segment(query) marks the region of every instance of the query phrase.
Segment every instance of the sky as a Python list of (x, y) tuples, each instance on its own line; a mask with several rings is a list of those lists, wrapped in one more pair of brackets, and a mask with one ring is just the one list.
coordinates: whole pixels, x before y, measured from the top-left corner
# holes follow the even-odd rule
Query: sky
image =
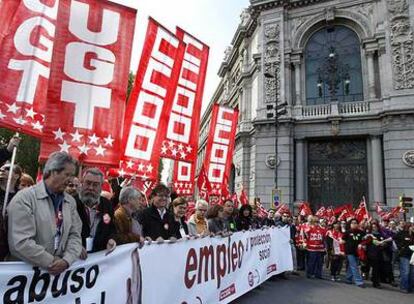
[(152, 17), (160, 23), (175, 33), (175, 26), (179, 26), (200, 40), (209, 45), (210, 49), (209, 62), (203, 100), (202, 113), (209, 103), (220, 80), (217, 73), (224, 57), (224, 51), (230, 44), (234, 34), (240, 21), (240, 14), (243, 8), (249, 7), (249, 0), (111, 0), (114, 2), (120, 3), (134, 8), (138, 10), (131, 66), (131, 71), (135, 74), (136, 72), (146, 32), (148, 16)]

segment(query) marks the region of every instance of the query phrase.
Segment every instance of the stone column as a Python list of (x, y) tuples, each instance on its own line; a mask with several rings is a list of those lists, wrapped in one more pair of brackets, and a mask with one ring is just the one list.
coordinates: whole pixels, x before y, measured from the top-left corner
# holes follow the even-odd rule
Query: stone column
[(381, 136), (371, 136), (371, 142), (372, 176), (372, 180), (374, 196), (371, 200), (378, 202), (384, 202), (384, 187), (383, 166), (383, 161), (382, 154), (383, 156), (383, 151), (381, 143)]
[(375, 85), (375, 79), (374, 60), (374, 52), (372, 51), (367, 51), (367, 58), (368, 78), (369, 99), (374, 99), (376, 98)]
[(301, 65), (300, 66), (300, 61), (294, 61), (293, 64), (294, 64), (295, 74), (295, 104), (296, 106), (300, 106), (301, 104), (301, 73), (300, 69)]
[(297, 139), (296, 142), (296, 157), (295, 161), (296, 165), (296, 173), (295, 171), (296, 177), (296, 200), (305, 200), (305, 180), (306, 182), (305, 174), (306, 170), (305, 169), (305, 143), (303, 139)]

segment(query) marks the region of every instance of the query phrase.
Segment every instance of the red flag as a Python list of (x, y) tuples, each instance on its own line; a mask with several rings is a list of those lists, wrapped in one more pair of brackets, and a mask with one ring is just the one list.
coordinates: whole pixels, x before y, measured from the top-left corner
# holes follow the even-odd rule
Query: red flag
[(238, 209), (239, 207), (239, 201), (237, 195), (237, 194), (235, 191), (231, 197), (232, 200), (234, 204), (234, 208)]
[(354, 213), (357, 220), (360, 222), (364, 219), (368, 219), (369, 218), (369, 214), (367, 208), (365, 198), (363, 198), (363, 199), (360, 203), (359, 207), (356, 209)]
[(4, 0), (0, 3), (0, 73), (1, 77), (0, 88), (0, 125), (27, 134), (38, 137), (42, 135), (43, 129), (46, 99), (52, 56), (53, 45), (55, 40), (57, 11), (59, 1), (40, 1)]
[(213, 189), (211, 193), (219, 195), (222, 188), (225, 176), (230, 176), (233, 153), (235, 142), (235, 138), (238, 119), (238, 110), (215, 104), (212, 111), (212, 116), (210, 124), (210, 131), (206, 146), (206, 153), (204, 161), (204, 166)]
[(225, 200), (229, 198), (230, 196), (230, 194), (228, 186), (228, 179), (227, 175), (225, 175), (223, 183), (221, 185), (221, 194), (222, 200)]
[(199, 191), (200, 197), (206, 200), (208, 200), (209, 195), (211, 191), (211, 185), (206, 174), (205, 170), (203, 165), (202, 164), (197, 180), (197, 184)]
[(243, 207), (243, 205), (247, 205), (249, 204), (249, 200), (247, 195), (244, 189), (245, 188), (242, 188), (240, 196), (240, 202)]
[(193, 201), (188, 201), (186, 215), (186, 220), (188, 220), (195, 212), (195, 202)]
[(327, 209), (323, 206), (314, 214), (320, 218), (325, 218), (327, 214)]
[(276, 212), (280, 214), (281, 216), (284, 213), (286, 213), (290, 215), (291, 213), (289, 207), (284, 203), (280, 204), (276, 209)]
[(258, 216), (261, 218), (267, 218), (268, 216), (268, 212), (263, 206), (261, 203), (262, 202), (257, 201), (256, 203)]
[(133, 177), (129, 185), (134, 187), (136, 188), (143, 193), (148, 199), (148, 197), (153, 189), (157, 184), (157, 182), (152, 180), (143, 180), (142, 178), (138, 177)]
[(36, 182), (40, 182), (43, 178), (43, 174), (41, 168), (39, 167), (37, 172), (36, 181)]
[(312, 212), (308, 202), (302, 202), (299, 206), (299, 215), (304, 216), (312, 215)]
[(195, 171), (194, 170), (194, 163), (192, 163), (181, 161), (174, 161), (173, 178), (172, 180), (173, 188), (179, 195), (184, 195), (189, 196), (194, 194), (194, 179), (195, 181), (194, 175)]
[(383, 210), (378, 202), (376, 202), (376, 213), (382, 218), (385, 214), (387, 212), (383, 211)]
[(97, 0), (84, 0), (80, 1), (60, 0), (59, 5), (58, 23), (56, 35), (60, 38), (55, 42), (51, 77), (48, 94), (48, 106), (46, 112), (46, 123), (41, 145), (40, 158), (47, 159), (50, 153), (56, 151), (65, 151), (78, 158), (83, 164), (114, 166), (118, 165), (120, 155), (121, 133), (124, 112), (132, 45), (135, 24), (136, 10), (107, 1)]
[(121, 167), (125, 171), (131, 171), (144, 178), (156, 179), (157, 177), (162, 143), (167, 132), (167, 128), (179, 77), (185, 49), (185, 45), (176, 36), (150, 17), (143, 50), (134, 86), (129, 99), (126, 112), (122, 144), (123, 153)]
[(346, 204), (344, 205), (339, 206), (334, 209), (334, 214), (336, 215), (340, 215), (346, 208), (349, 211), (353, 211), (352, 204)]
[(180, 28), (177, 28), (176, 33), (177, 37), (186, 44), (183, 63), (181, 69), (178, 84), (173, 103), (166, 134), (162, 142), (161, 153), (161, 157), (169, 158), (181, 161), (192, 162), (194, 165), (197, 158), (198, 143), (199, 137), (199, 130), (200, 114), (202, 106), (202, 100), (206, 75), (209, 51), (209, 47)]
[(354, 213), (352, 209), (352, 205), (344, 205), (341, 212), (338, 217), (338, 220), (341, 221), (345, 220), (348, 221), (350, 219), (355, 217)]

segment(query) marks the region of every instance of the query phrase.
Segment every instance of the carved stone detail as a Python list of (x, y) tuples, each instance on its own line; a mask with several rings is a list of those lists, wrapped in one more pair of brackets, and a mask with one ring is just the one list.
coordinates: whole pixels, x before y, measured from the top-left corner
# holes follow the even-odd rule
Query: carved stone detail
[(405, 152), (402, 158), (404, 164), (409, 167), (413, 167), (414, 169), (414, 150), (410, 150), (410, 151)]
[(265, 161), (266, 166), (270, 169), (275, 169), (275, 166), (279, 166), (281, 161), (279, 157), (277, 157), (277, 164), (276, 162), (275, 155), (273, 154), (269, 154), (271, 155), (267, 155)]
[(250, 15), (249, 10), (250, 9), (247, 8), (243, 9), (240, 15), (240, 25), (243, 26), (247, 26), (250, 20)]
[(388, 0), (389, 19), (391, 31), (390, 35), (391, 53), (392, 51), (393, 81), (394, 89), (398, 90), (403, 89), (410, 89), (414, 88), (414, 36), (410, 26), (409, 8), (406, 0)]
[(272, 75), (277, 76), (276, 78), (264, 77), (264, 81), (265, 103), (275, 103), (275, 96), (277, 93), (277, 100), (280, 100), (280, 69), (281, 65), (280, 42), (280, 23), (270, 24), (265, 26), (264, 31), (265, 41), (263, 67), (263, 73)]

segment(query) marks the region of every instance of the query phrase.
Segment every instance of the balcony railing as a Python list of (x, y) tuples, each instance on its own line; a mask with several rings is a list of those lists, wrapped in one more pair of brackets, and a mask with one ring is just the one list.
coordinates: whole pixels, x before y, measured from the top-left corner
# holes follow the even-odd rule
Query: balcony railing
[(369, 113), (371, 109), (369, 102), (365, 101), (361, 102), (351, 102), (335, 103), (315, 105), (311, 105), (303, 106), (300, 112), (296, 112), (296, 115), (300, 115), (302, 119), (324, 118), (330, 116), (339, 116), (337, 115), (352, 116), (361, 115)]
[(329, 104), (324, 104), (322, 105), (318, 105), (306, 106), (302, 108), (302, 116), (305, 117), (320, 117), (327, 116), (331, 114), (331, 105)]
[(368, 102), (352, 102), (348, 103), (340, 103), (339, 106), (339, 114), (351, 114), (349, 115), (356, 114), (361, 114), (366, 113), (370, 111), (370, 103)]

